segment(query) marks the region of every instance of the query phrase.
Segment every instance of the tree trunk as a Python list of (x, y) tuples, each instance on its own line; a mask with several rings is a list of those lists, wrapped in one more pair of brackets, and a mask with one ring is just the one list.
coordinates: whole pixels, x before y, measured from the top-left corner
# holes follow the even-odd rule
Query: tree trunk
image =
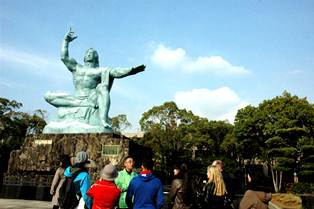
[(279, 191), (281, 191), (282, 181), (282, 177), (283, 171), (280, 171), (280, 175), (279, 186)]
[(275, 171), (276, 173), (274, 173), (274, 172), (273, 168), (271, 166), (271, 171), (272, 175), (273, 185), (276, 193), (280, 192), (279, 191), (277, 184), (277, 180), (276, 182), (277, 177), (277, 171)]

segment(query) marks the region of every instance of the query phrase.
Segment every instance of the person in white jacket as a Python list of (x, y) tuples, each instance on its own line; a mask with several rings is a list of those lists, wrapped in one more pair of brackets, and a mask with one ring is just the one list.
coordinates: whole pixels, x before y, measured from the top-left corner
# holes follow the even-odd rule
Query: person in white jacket
[(53, 209), (58, 209), (59, 207), (58, 200), (59, 194), (59, 190), (62, 184), (65, 179), (64, 173), (65, 169), (71, 165), (70, 158), (68, 155), (61, 155), (60, 166), (56, 171), (54, 176), (50, 190), (50, 194), (53, 195), (52, 200)]

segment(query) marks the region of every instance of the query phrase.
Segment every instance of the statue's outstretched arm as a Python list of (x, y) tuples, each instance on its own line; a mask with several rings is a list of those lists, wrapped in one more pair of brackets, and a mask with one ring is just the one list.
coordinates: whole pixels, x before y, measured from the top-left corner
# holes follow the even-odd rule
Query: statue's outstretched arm
[(63, 62), (71, 72), (76, 70), (77, 63), (75, 59), (69, 57), (69, 53), (68, 48), (70, 42), (77, 38), (77, 37), (71, 29), (72, 28), (70, 28), (68, 33), (66, 34), (64, 39), (62, 43), (61, 52), (61, 59)]
[(110, 71), (110, 76), (114, 77), (115, 78), (122, 78), (127, 76), (136, 74), (140, 72), (144, 71), (146, 66), (145, 65), (141, 65), (136, 67), (130, 68), (112, 68)]

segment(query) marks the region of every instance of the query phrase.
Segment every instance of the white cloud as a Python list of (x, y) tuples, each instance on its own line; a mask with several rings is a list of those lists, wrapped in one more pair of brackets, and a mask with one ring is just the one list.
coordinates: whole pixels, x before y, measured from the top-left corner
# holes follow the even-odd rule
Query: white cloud
[(175, 66), (178, 65), (183, 62), (186, 57), (186, 54), (184, 50), (180, 48), (173, 50), (164, 46), (165, 45), (159, 45), (152, 55), (151, 60), (155, 63), (163, 67), (164, 68), (170, 68)]
[(203, 88), (201, 89), (195, 89), (188, 91), (184, 91), (175, 93), (174, 100), (179, 108), (184, 108), (190, 110), (195, 114), (203, 117), (207, 117), (210, 120), (227, 120), (232, 123), (236, 114), (238, 109), (242, 108), (249, 104), (239, 97), (236, 92), (231, 89), (227, 87), (222, 87), (217, 89), (211, 90)]
[(66, 73), (65, 68), (61, 62), (59, 58), (47, 58), (47, 56), (43, 56), (38, 54), (31, 53), (8, 47), (0, 47), (0, 62), (3, 64), (13, 65), (15, 67), (11, 69), (22, 72), (25, 71), (32, 74), (50, 77), (62, 77), (62, 72)]
[(219, 75), (241, 75), (248, 74), (250, 71), (241, 66), (235, 66), (220, 56), (199, 56), (198, 58), (194, 59), (186, 55), (185, 50), (181, 48), (173, 49), (167, 47), (161, 44), (154, 50), (154, 52), (151, 57), (151, 61), (155, 64), (165, 69), (177, 69), (188, 72), (204, 72), (213, 73)]
[(223, 75), (225, 74), (230, 75), (237, 75), (246, 74), (250, 72), (243, 67), (241, 66), (234, 66), (230, 64), (230, 63), (219, 56), (211, 56), (209, 57), (199, 57), (194, 61), (188, 62), (186, 66), (184, 66), (184, 69), (191, 72), (198, 71), (208, 72)]

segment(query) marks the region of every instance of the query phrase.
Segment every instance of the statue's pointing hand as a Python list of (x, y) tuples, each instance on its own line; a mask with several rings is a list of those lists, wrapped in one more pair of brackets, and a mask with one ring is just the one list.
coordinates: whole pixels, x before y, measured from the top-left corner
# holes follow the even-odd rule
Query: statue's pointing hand
[(136, 67), (133, 69), (137, 72), (135, 73), (142, 72), (145, 70), (146, 66), (145, 65), (141, 65)]
[(73, 31), (72, 32), (71, 27), (68, 32), (65, 36), (65, 40), (69, 42), (70, 42), (77, 38), (77, 37)]

